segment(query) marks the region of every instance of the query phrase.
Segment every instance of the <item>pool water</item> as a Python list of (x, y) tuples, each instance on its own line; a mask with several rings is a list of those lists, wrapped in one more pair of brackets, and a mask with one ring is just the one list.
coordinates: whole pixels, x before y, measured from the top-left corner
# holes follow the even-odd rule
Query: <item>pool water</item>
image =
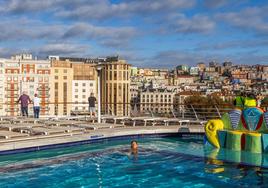
[(223, 150), (216, 150), (208, 146), (204, 146), (202, 136), (192, 136), (190, 137), (139, 138), (135, 139), (139, 142), (139, 149), (138, 154), (132, 154), (129, 150), (131, 139), (108, 141), (61, 149), (57, 149), (5, 156), (0, 156), (0, 187), (61, 187), (158, 187), (263, 187), (268, 186), (268, 172), (265, 160), (267, 156), (261, 156), (261, 164), (258, 157), (245, 153), (241, 154), (233, 153), (229, 153)]

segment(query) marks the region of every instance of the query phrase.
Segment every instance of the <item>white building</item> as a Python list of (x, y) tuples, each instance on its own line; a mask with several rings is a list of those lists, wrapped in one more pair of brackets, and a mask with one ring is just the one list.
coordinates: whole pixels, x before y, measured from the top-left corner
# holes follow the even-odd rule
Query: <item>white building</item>
[(72, 106), (72, 111), (87, 111), (88, 109), (88, 98), (92, 92), (97, 99), (96, 82), (95, 80), (73, 80), (72, 83), (72, 102), (74, 103)]

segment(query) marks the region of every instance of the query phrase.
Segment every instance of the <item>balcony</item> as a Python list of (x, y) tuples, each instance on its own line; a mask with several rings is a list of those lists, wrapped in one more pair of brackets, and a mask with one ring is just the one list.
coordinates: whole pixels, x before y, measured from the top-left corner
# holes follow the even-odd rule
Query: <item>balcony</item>
[(12, 94), (14, 95), (8, 94), (4, 96), (6, 97), (4, 98), (19, 98), (19, 95), (17, 94)]
[(5, 91), (18, 91), (20, 89), (18, 88), (11, 88), (5, 87)]
[(49, 91), (51, 89), (48, 87), (38, 87), (38, 89), (36, 90), (41, 91)]

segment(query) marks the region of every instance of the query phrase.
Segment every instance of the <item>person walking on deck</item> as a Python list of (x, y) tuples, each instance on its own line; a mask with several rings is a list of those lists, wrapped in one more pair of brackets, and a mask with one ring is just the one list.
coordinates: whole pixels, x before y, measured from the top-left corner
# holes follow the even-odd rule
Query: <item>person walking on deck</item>
[(91, 93), (90, 97), (88, 97), (89, 108), (90, 116), (90, 117), (94, 116), (95, 118), (95, 110), (96, 112), (95, 108), (96, 98), (95, 98), (93, 93)]
[(23, 93), (19, 98), (17, 102), (17, 103), (21, 102), (21, 110), (22, 116), (25, 116), (25, 114), (28, 118), (28, 104), (32, 102), (31, 101), (29, 97), (26, 93), (25, 90)]
[(40, 101), (41, 101), (37, 94), (34, 95), (33, 103), (34, 117), (35, 118), (39, 118), (40, 108)]

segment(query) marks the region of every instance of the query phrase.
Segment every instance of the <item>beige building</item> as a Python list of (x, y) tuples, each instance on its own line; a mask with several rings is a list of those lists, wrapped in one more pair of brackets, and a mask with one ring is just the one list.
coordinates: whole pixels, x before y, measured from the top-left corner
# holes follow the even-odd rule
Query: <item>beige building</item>
[(178, 75), (180, 76), (176, 76), (174, 79), (174, 85), (176, 86), (184, 84), (193, 84), (196, 78), (194, 76), (182, 75)]
[(70, 115), (71, 110), (72, 106), (72, 90), (73, 72), (72, 63), (67, 60), (65, 61), (55, 60), (51, 60), (51, 94), (52, 92), (51, 98), (52, 104), (49, 106), (51, 106), (52, 114), (57, 115)]
[(76, 113), (88, 111), (88, 98), (92, 92), (97, 99), (97, 93), (96, 76), (97, 76), (94, 65), (93, 64), (89, 64), (83, 63), (79, 62), (81, 63), (73, 63), (72, 66), (73, 70), (72, 91), (72, 101), (73, 103), (72, 108), (72, 112)]
[(111, 114), (119, 116), (129, 116), (130, 114), (130, 97), (131, 99), (130, 92), (130, 65), (125, 62), (127, 61), (121, 60), (117, 60), (113, 59), (113, 60), (102, 63), (103, 69), (102, 67), (101, 74), (101, 92), (102, 100), (101, 98), (102, 106), (102, 113), (107, 114)]
[(149, 112), (163, 114), (168, 114), (172, 113), (173, 109), (173, 105), (174, 95), (176, 94), (175, 90), (159, 89), (148, 89), (146, 90), (141, 92), (140, 95), (140, 112), (143, 113)]

